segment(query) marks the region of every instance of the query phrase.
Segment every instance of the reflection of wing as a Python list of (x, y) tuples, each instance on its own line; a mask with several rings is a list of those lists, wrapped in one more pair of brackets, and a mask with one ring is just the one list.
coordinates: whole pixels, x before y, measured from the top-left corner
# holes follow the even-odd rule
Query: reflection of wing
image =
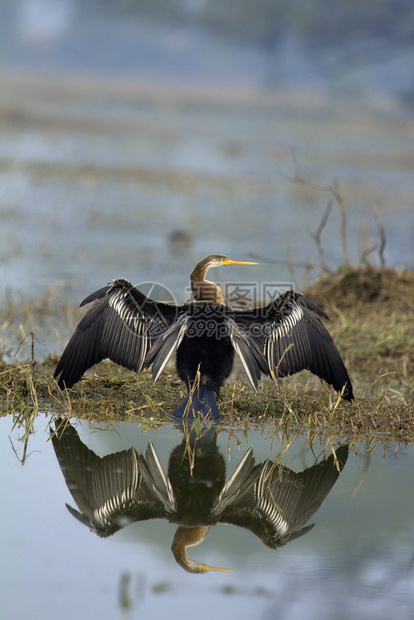
[[(219, 521), (229, 523), (250, 529), (257, 536), (270, 548), (276, 548), (307, 533), (314, 525), (303, 527), (320, 506), (336, 481), (340, 473), (334, 458), (330, 457), (298, 474), (285, 467), (276, 465), (268, 460), (250, 470), (241, 485), (239, 492), (233, 495), (233, 501), (225, 501), (218, 505), (215, 510), (219, 516)], [(348, 457), (348, 447), (339, 447), (336, 454), (341, 471)]]
[(101, 458), (83, 444), (74, 428), (69, 425), (61, 432), (53, 435), (52, 440), (56, 455), (67, 485), (80, 511), (67, 505), (68, 511), (101, 537), (107, 537), (134, 521), (165, 517), (165, 510), (155, 493), (147, 486), (140, 471), (138, 455), (134, 448), (106, 456)]
[(212, 508), (212, 515), (220, 517), (227, 508), (232, 506), (241, 504), (242, 499), (250, 491), (257, 474), (257, 470), (259, 466), (254, 467), (255, 461), (252, 446), (246, 453), (241, 461), (221, 491)]
[(164, 516), (173, 514), (176, 510), (176, 505), (173, 490), (169, 478), (166, 476), (154, 447), (151, 441), (149, 441), (146, 452), (146, 459), (141, 455), (137, 454), (140, 470), (147, 486), (163, 506), (165, 512)]

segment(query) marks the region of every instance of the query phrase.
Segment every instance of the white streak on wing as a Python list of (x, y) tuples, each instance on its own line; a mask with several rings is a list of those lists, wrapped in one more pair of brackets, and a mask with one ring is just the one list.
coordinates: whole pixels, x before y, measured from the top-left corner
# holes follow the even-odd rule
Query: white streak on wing
[(98, 520), (105, 525), (110, 525), (114, 516), (114, 513), (127, 509), (134, 499), (134, 489), (131, 487), (123, 490), (120, 496), (116, 497), (111, 497), (106, 500), (102, 506), (94, 510), (94, 518)]
[(124, 320), (127, 310), (127, 306), (125, 303), (125, 299), (126, 295), (123, 291), (109, 298), (109, 305), (114, 308), (121, 320)]
[(133, 310), (128, 304), (126, 300), (128, 293), (123, 291), (109, 298), (109, 304), (115, 311), (123, 322), (130, 327), (131, 327), (138, 333), (143, 333), (144, 331), (143, 323), (145, 319), (138, 309)]
[(280, 323), (273, 323), (272, 329), (264, 347), (264, 353), (267, 358), (269, 366), (272, 370), (276, 365), (274, 343), (281, 340), (286, 337), (290, 337), (297, 323), (303, 318), (304, 314), (303, 309), (297, 304), (289, 304), (289, 313), (284, 317), (282, 319)]
[[(275, 501), (269, 492), (268, 485), (269, 487), (269, 477), (270, 473), (269, 471), (272, 467), (271, 465), (263, 467), (259, 480), (255, 486), (254, 494), (257, 502), (258, 510), (263, 514), (277, 527), (278, 535), (284, 535), (289, 529), (289, 523), (282, 517), (282, 513), (275, 503)], [(268, 498), (270, 494), (271, 499)]]
[(148, 445), (148, 449), (150, 452), (155, 462), (158, 473), (162, 480), (163, 486), (164, 484), (164, 489), (159, 489), (153, 482), (152, 486), (153, 490), (157, 496), (163, 504), (167, 511), (171, 513), (175, 511), (176, 509), (174, 493), (169, 478), (165, 474), (164, 470), (157, 454), (151, 440)]
[[(153, 383), (155, 383), (158, 379), (163, 370), (168, 363), (173, 353), (177, 350), (181, 343), (183, 339), (187, 326), (188, 320), (188, 316), (183, 320), (176, 339), (172, 343), (169, 349), (161, 349), (156, 358), (157, 360), (160, 353), (162, 352), (163, 356), (163, 360), (159, 368), (157, 373), (153, 377)], [(173, 326), (163, 334), (162, 339), (165, 340), (170, 336), (171, 330), (177, 329), (177, 327), (174, 323)]]
[(302, 319), (303, 315), (303, 311), (300, 306), (295, 304), (292, 308), (292, 310), (282, 321), (273, 331), (269, 339), (274, 342), (282, 338), (291, 334), (296, 324)]
[(262, 498), (258, 503), (258, 509), (276, 526), (279, 536), (286, 534), (289, 529), (289, 525), (275, 505), (264, 498)]
[[(245, 465), (246, 461), (252, 458), (253, 448), (251, 447), (246, 453), (234, 472), (220, 493), (220, 494), (212, 511), (212, 515), (216, 514), (220, 514), (226, 508), (230, 502), (233, 502), (235, 498), (239, 495), (240, 491), (240, 487), (236, 487), (231, 493), (229, 493), (231, 488), (233, 484), (235, 484), (240, 473)], [(251, 467), (253, 467), (254, 461)]]
[(242, 363), (242, 364), (250, 383), (255, 391), (257, 388), (257, 382), (256, 378), (252, 376), (250, 372), (247, 364), (241, 351), (236, 337), (235, 339), (231, 331), (230, 334), (231, 341)]

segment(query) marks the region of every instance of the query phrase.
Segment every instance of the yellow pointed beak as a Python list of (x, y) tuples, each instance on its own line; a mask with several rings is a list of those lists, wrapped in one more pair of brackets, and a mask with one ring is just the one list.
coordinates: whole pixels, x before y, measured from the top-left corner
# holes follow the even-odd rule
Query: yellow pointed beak
[(223, 568), (210, 566), (208, 565), (201, 565), (200, 570), (200, 572), (216, 571), (225, 572), (235, 572), (231, 569)]
[(247, 261), (235, 261), (227, 258), (223, 260), (223, 264), (226, 265), (255, 265), (259, 264), (259, 263)]

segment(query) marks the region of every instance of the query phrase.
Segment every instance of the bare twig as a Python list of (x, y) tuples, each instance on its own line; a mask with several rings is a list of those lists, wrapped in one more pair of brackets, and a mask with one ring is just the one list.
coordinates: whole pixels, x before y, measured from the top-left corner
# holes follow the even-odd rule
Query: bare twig
[(304, 176), (300, 168), (296, 155), (296, 152), (293, 148), (292, 153), (292, 157), (295, 167), (295, 171), (293, 176), (287, 175), (281, 171), (279, 171), (282, 177), (290, 181), (295, 182), (314, 190), (322, 192), (328, 192), (337, 204), (339, 208), (341, 216), (341, 228), (342, 250), (344, 261), (346, 266), (350, 266), (349, 256), (347, 246), (347, 217), (345, 205), (341, 194), (338, 179), (334, 179), (333, 185), (322, 185), (312, 182)]
[(29, 333), (25, 334), (24, 330), (23, 325), (19, 325), (23, 338), (18, 347), (14, 355), (16, 357), (29, 336), (30, 334), (31, 340), (31, 345), (30, 343), (31, 351), (31, 359), (30, 364), (32, 377), (34, 380), (36, 362), (35, 357), (35, 340), (40, 344), (41, 344), (36, 336), (33, 328), (32, 327)]
[(295, 172), (293, 176), (288, 175), (281, 171), (278, 172), (282, 177), (289, 181), (298, 183), (304, 186), (318, 191), (327, 192), (331, 192), (335, 189), (333, 187), (328, 185), (326, 186), (317, 184), (304, 177), (300, 169), (298, 164), (296, 162)]
[(371, 205), (371, 209), (378, 227), (380, 236), (380, 246), (378, 251), (379, 255), (381, 268), (385, 267), (384, 251), (386, 243), (386, 238), (385, 233), (381, 219), (378, 210), (376, 202), (372, 200)]
[(366, 265), (371, 268), (373, 267), (371, 263), (367, 260), (368, 255), (375, 251), (378, 247), (378, 244), (375, 244), (375, 245), (371, 247), (366, 249), (362, 254), (361, 258), (361, 262), (362, 262)]
[(333, 194), (338, 205), (340, 210), (341, 216), (341, 229), (342, 249), (344, 260), (346, 266), (350, 266), (349, 257), (347, 247), (347, 215), (345, 206), (340, 191), (338, 178), (334, 179)]
[(146, 404), (136, 407), (127, 410), (126, 413), (132, 415), (136, 412), (147, 408), (152, 408), (155, 407), (153, 406), (160, 407), (166, 404), (166, 401), (160, 401), (156, 403), (155, 404), (152, 400), (151, 402), (147, 402)]
[(30, 332), (31, 336), (31, 367), (32, 379), (34, 379), (34, 374), (36, 362), (35, 359), (34, 349), (35, 333), (33, 327)]
[(323, 269), (329, 273), (333, 273), (331, 269), (329, 268), (327, 263), (325, 257), (321, 242), (321, 235), (322, 231), (325, 226), (327, 221), (333, 205), (333, 200), (331, 196), (328, 201), (328, 203), (325, 212), (316, 232), (317, 233), (311, 233), (311, 235), (314, 240), (318, 250), (320, 262)]

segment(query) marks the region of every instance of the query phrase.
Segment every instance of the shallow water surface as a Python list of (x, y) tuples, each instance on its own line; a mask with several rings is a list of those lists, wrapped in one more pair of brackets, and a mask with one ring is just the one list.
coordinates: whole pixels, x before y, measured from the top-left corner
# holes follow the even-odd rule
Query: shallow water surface
[[(17, 93), (0, 73), (0, 88), (5, 114), (0, 132), (0, 302), (9, 288), (30, 296), (55, 289), (79, 302), (92, 291), (116, 277), (125, 277), (135, 285), (150, 280), (168, 286), (179, 302), (183, 300), (189, 274), (197, 261), (213, 252), (243, 260), (248, 252), (274, 260), (319, 261), (311, 233), (315, 232), (326, 208), (328, 194), (290, 181), (295, 172), (294, 148), (302, 172), (310, 181), (326, 186), (338, 179), (348, 215), (347, 239), (350, 262), (359, 263), (363, 251), (379, 243), (379, 235), (370, 204), (377, 204), (387, 236), (385, 255), (386, 263), (413, 265), (412, 121), (399, 106), (375, 106), (363, 101), (333, 101), (325, 97), (287, 95), (268, 100), (259, 92), (249, 105), (235, 92), (227, 103), (213, 95), (193, 101), (184, 95), (180, 101), (159, 94), (145, 95), (135, 83), (135, 96), (107, 80), (106, 95), (90, 86), (87, 91), (68, 80), (66, 97), (52, 81), (46, 88), (34, 81), (29, 88), (22, 77)], [(294, 282), (297, 287), (303, 286), (303, 269), (297, 268), (294, 278), (286, 266), (263, 263), (258, 267), (214, 272), (218, 281)], [(335, 205), (322, 237), (326, 259), (333, 270), (343, 261), (339, 211)], [(191, 235), (192, 246), (178, 249), (169, 244), (170, 234), (178, 228)], [(10, 113), (15, 109), (23, 111), (22, 118)], [(378, 265), (375, 250), (368, 258)]]
[[(270, 428), (250, 430), (211, 429), (196, 441), (175, 424), (145, 431), (140, 423), (123, 423), (106, 430), (102, 425), (76, 424), (48, 442), (47, 417), (37, 417), (35, 433), (30, 437), (24, 467), (19, 461), (24, 451), (9, 417), (0, 419), (3, 503), (1, 598), (4, 618), (56, 618), (90, 617), (188, 617), (197, 609), (197, 618), (242, 617), (297, 619), (353, 618), (410, 619), (414, 605), (414, 447), (380, 446), (368, 452), (363, 444), (352, 448), (334, 443), (335, 458), (330, 441), (317, 440), (310, 446), (305, 436), (282, 438)], [(186, 549), (191, 560), (235, 571), (192, 574), (176, 562), (171, 547), (180, 533), (186, 542), (195, 532), (200, 543)]]

